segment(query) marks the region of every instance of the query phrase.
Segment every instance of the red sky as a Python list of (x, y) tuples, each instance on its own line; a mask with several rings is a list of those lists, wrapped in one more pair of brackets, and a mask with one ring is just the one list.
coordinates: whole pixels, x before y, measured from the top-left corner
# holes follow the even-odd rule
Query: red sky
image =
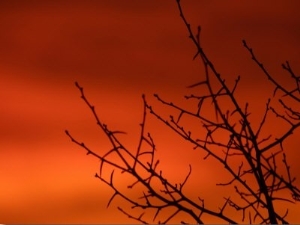
[[(1, 86), (0, 95), (2, 102), (0, 122), (0, 174), (2, 182), (0, 190), (0, 223), (82, 223), (133, 222), (114, 210), (121, 201), (116, 200), (108, 210), (106, 206), (112, 191), (93, 177), (99, 166), (98, 161), (70, 142), (64, 132), (65, 128), (100, 153), (106, 150), (108, 146), (99, 132), (90, 112), (80, 98), (79, 92), (74, 85), (74, 81), (78, 81), (85, 89), (87, 97), (93, 102), (102, 120), (111, 127), (129, 132), (124, 141), (132, 148), (138, 143), (139, 125), (142, 118), (142, 103), (141, 94), (145, 93), (149, 102), (157, 106), (152, 94), (157, 93), (166, 99), (182, 102), (182, 95), (191, 93), (185, 87), (200, 80), (202, 69), (196, 61), (192, 61), (195, 49), (179, 16), (176, 1), (136, 1), (107, 0), (103, 1), (4, 1), (0, 2), (0, 80)], [(281, 63), (288, 59), (296, 72), (300, 70), (299, 64), (300, 54), (300, 19), (298, 15), (299, 1), (273, 1), (249, 2), (231, 1), (231, 4), (215, 1), (185, 1), (182, 5), (187, 18), (195, 28), (199, 23), (202, 27), (202, 42), (204, 49), (222, 75), (232, 81), (239, 73), (242, 78), (240, 98), (252, 102), (254, 112), (264, 105), (265, 100), (271, 95), (272, 87), (251, 60), (250, 56), (242, 46), (241, 40), (245, 39), (254, 49), (257, 56), (275, 77), (286, 83), (285, 72), (281, 70)], [(194, 155), (186, 155), (184, 142), (173, 140), (177, 136), (150, 117), (152, 132), (162, 156), (166, 154), (164, 165), (170, 171), (182, 167), (182, 177), (189, 168), (184, 162), (193, 159)], [(223, 172), (216, 169), (207, 161), (200, 168), (203, 173), (199, 174), (208, 183), (203, 189), (204, 197), (218, 201), (212, 189), (217, 181), (210, 181), (210, 177), (223, 176)], [(296, 145), (295, 140), (289, 142), (287, 153), (294, 175), (299, 174), (299, 156), (292, 147)], [(291, 207), (291, 222), (299, 222), (296, 212), (299, 208), (299, 204)], [(197, 182), (191, 183), (191, 191), (197, 187)], [(168, 154), (169, 149), (174, 149), (175, 154)], [(278, 131), (278, 127), (274, 125), (270, 129)], [(157, 107), (161, 110), (168, 109)]]

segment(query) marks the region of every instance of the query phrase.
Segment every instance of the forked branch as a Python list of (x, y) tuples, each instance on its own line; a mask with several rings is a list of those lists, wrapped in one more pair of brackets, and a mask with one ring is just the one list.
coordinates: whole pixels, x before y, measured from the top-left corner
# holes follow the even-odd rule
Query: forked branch
[[(124, 146), (118, 137), (119, 134), (125, 134), (125, 132), (111, 130), (99, 117), (94, 107), (85, 96), (83, 89), (76, 81), (75, 85), (80, 91), (81, 97), (92, 113), (98, 126), (102, 130), (112, 147), (100, 155), (88, 147), (85, 143), (78, 141), (67, 131), (66, 132), (72, 142), (85, 149), (87, 153), (100, 160), (100, 171), (94, 176), (110, 187), (114, 192), (108, 203), (108, 207), (115, 197), (120, 197), (131, 205), (131, 212), (118, 207), (120, 211), (128, 217), (146, 225), (146, 211), (150, 209), (155, 211), (153, 222), (164, 223), (179, 221), (185, 224), (179, 215), (185, 214), (193, 223), (201, 224), (205, 222), (203, 215), (219, 219), (227, 223), (239, 223), (236, 219), (229, 216), (229, 210), (235, 210), (241, 213), (241, 221), (247, 220), (251, 223), (288, 223), (287, 218), (288, 210), (283, 214), (278, 212), (275, 201), (282, 201), (294, 203), (300, 200), (300, 190), (295, 184), (295, 179), (291, 173), (291, 168), (288, 163), (283, 144), (300, 126), (300, 114), (299, 110), (300, 94), (300, 76), (296, 75), (288, 62), (282, 65), (283, 69), (289, 73), (295, 87), (287, 88), (280, 84), (257, 58), (247, 43), (243, 41), (244, 46), (263, 73), (275, 87), (273, 97), (267, 100), (265, 111), (257, 129), (252, 126), (249, 103), (243, 104), (237, 101), (236, 94), (241, 79), (239, 75), (233, 86), (228, 85), (223, 77), (217, 70), (203, 49), (200, 42), (200, 26), (197, 27), (197, 32), (193, 34), (192, 27), (184, 15), (180, 0), (176, 0), (180, 16), (197, 51), (192, 60), (199, 59), (204, 69), (204, 77), (201, 77), (200, 81), (187, 87), (193, 90), (203, 88), (207, 89), (209, 93), (203, 94), (198, 92), (185, 96), (186, 101), (197, 101), (196, 110), (190, 110), (170, 101), (165, 100), (157, 94), (153, 96), (163, 105), (170, 108), (178, 113), (165, 118), (148, 103), (143, 94), (143, 115), (138, 145), (135, 151)], [(224, 166), (224, 170), (231, 176), (229, 181), (216, 184), (221, 188), (225, 186), (233, 187), (232, 195), (239, 197), (240, 201), (233, 201), (233, 196), (225, 197), (217, 209), (205, 206), (204, 202), (211, 200), (202, 198), (192, 199), (185, 190), (194, 171), (193, 165), (189, 165), (189, 171), (181, 183), (176, 184), (166, 178), (159, 168), (159, 161), (156, 157), (156, 145), (150, 133), (146, 132), (146, 119), (149, 113), (186, 141), (191, 144), (192, 149), (205, 153), (204, 160), (214, 160)], [(290, 127), (277, 137), (271, 134), (262, 137), (262, 131), (266, 126), (269, 116), (273, 113), (279, 121), (286, 123)], [(128, 176), (127, 188), (140, 195), (133, 197), (127, 196), (122, 188), (114, 183), (118, 176)], [(197, 120), (202, 127), (202, 132), (192, 132), (193, 125), (184, 123), (183, 117), (189, 117)], [(211, 103), (211, 111), (216, 117), (209, 117), (203, 113), (203, 107), (207, 102)], [(137, 208), (143, 210), (142, 214), (136, 217), (132, 209)], [(285, 171), (280, 170), (278, 164), (280, 155), (283, 157), (282, 163)], [(272, 104), (277, 98), (279, 105), (285, 113), (279, 112), (281, 111)], [(279, 196), (287, 190), (292, 194), (290, 198)], [(104, 176), (108, 171), (107, 166), (112, 169), (109, 179)], [(173, 213), (165, 214), (169, 208), (175, 209)], [(289, 105), (286, 100), (293, 100), (295, 104)], [(238, 169), (232, 162), (240, 162)], [(281, 92), (283, 96), (277, 97), (276, 92)], [(226, 99), (230, 104), (222, 104)], [(205, 196), (205, 193), (196, 193), (200, 195)], [(218, 134), (223, 133), (223, 138)], [(229, 138), (224, 140), (224, 136)]]

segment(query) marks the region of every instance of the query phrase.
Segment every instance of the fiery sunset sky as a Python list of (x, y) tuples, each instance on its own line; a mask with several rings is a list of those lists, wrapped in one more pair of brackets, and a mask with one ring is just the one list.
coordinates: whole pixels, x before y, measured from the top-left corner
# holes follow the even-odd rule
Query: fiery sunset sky
[[(0, 195), (0, 223), (107, 223), (134, 222), (116, 210), (117, 205), (124, 203), (118, 199), (106, 210), (106, 205), (113, 191), (93, 177), (100, 163), (71, 142), (64, 132), (67, 128), (75, 137), (91, 146), (100, 154), (106, 151), (108, 147), (89, 110), (80, 98), (80, 93), (73, 83), (77, 81), (85, 90), (85, 94), (94, 105), (101, 119), (112, 128), (127, 131), (127, 135), (122, 138), (129, 147), (135, 148), (138, 142), (139, 127), (142, 117), (142, 93), (146, 94), (148, 101), (162, 111), (169, 109), (159, 106), (153, 97), (154, 93), (174, 102), (183, 102), (183, 95), (192, 92), (185, 87), (200, 80), (203, 72), (199, 62), (192, 60), (195, 50), (180, 16), (175, 0), (161, 1), (118, 0), (88, 1), (0, 1), (0, 8), (0, 95), (2, 103), (0, 110), (0, 174), (1, 178)], [(258, 57), (275, 77), (286, 83), (287, 73), (281, 69), (281, 63), (288, 60), (296, 72), (300, 72), (300, 32), (299, 1), (221, 1), (190, 0), (182, 2), (183, 11), (195, 30), (198, 24), (202, 27), (201, 40), (204, 49), (224, 78), (233, 80), (240, 74), (242, 78), (239, 96), (253, 103), (252, 112), (263, 106), (272, 93), (272, 87), (251, 59), (249, 54), (242, 45), (242, 39), (246, 39)], [(192, 148), (176, 138), (174, 134), (153, 118), (149, 117), (151, 123), (150, 130), (162, 155), (168, 156), (163, 163), (170, 171), (183, 169), (178, 173), (183, 179), (188, 170), (188, 162), (196, 156), (184, 154)], [(201, 194), (207, 201), (218, 202), (214, 195), (215, 179), (210, 182), (211, 177), (223, 176), (224, 172), (215, 169), (209, 162), (202, 163), (199, 175), (205, 182), (191, 182), (190, 191), (194, 192), (199, 184), (203, 187)], [(300, 179), (299, 153), (295, 152), (296, 141), (291, 140), (286, 151), (292, 172)], [(292, 222), (300, 222), (299, 213), (299, 203), (291, 206), (290, 217)], [(270, 130), (281, 129), (274, 125)]]

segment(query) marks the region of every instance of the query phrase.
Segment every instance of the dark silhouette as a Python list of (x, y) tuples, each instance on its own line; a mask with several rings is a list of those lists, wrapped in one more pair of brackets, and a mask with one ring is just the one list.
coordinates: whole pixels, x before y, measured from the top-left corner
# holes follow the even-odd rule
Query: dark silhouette
[[(190, 111), (171, 102), (167, 102), (158, 95), (154, 95), (159, 102), (177, 111), (177, 116), (163, 117), (148, 104), (144, 94), (142, 98), (144, 104), (143, 119), (141, 125), (141, 132), (137, 151), (131, 151), (124, 146), (117, 136), (124, 132), (111, 130), (99, 118), (94, 107), (85, 96), (83, 88), (76, 82), (76, 86), (79, 90), (82, 98), (93, 114), (98, 125), (106, 135), (111, 144), (112, 148), (103, 155), (98, 155), (84, 143), (77, 140), (67, 130), (66, 133), (72, 141), (86, 150), (88, 154), (100, 159), (100, 171), (94, 176), (111, 187), (114, 193), (108, 203), (108, 207), (115, 196), (119, 196), (131, 204), (132, 208), (139, 208), (144, 211), (141, 215), (135, 216), (134, 212), (129, 212), (120, 207), (117, 208), (129, 217), (143, 223), (147, 223), (142, 215), (149, 210), (154, 210), (155, 214), (151, 222), (166, 223), (174, 221), (184, 223), (180, 218), (179, 214), (187, 214), (194, 223), (206, 223), (204, 216), (216, 217), (225, 223), (238, 223), (246, 221), (250, 223), (265, 223), (269, 224), (288, 223), (288, 209), (284, 214), (278, 211), (274, 202), (286, 201), (294, 203), (300, 200), (300, 189), (294, 185), (295, 178), (292, 177), (283, 145), (286, 141), (300, 125), (300, 113), (299, 109), (300, 95), (300, 77), (295, 74), (288, 62), (282, 64), (282, 68), (290, 75), (290, 83), (295, 86), (290, 89), (277, 82), (258, 59), (247, 42), (243, 40), (243, 45), (250, 55), (255, 64), (260, 68), (262, 72), (274, 86), (273, 96), (266, 103), (265, 112), (257, 129), (252, 126), (249, 118), (248, 103), (241, 105), (237, 100), (235, 94), (240, 78), (238, 76), (232, 88), (227, 84), (203, 50), (200, 43), (200, 27), (198, 27), (197, 34), (193, 33), (190, 25), (183, 14), (180, 0), (177, 0), (178, 8), (182, 19), (192, 41), (197, 49), (197, 54), (193, 57), (202, 61), (204, 67), (205, 77), (202, 81), (189, 86), (189, 88), (204, 87), (210, 92), (205, 95), (193, 95), (185, 96), (187, 100), (192, 99), (198, 101), (198, 110)], [(226, 196), (217, 211), (203, 204), (211, 199), (192, 199), (186, 196), (184, 188), (192, 172), (193, 165), (189, 165), (189, 171), (182, 183), (174, 184), (164, 176), (162, 171), (157, 170), (160, 161), (156, 159), (155, 144), (150, 133), (146, 133), (145, 129), (146, 117), (149, 113), (167, 126), (185, 140), (193, 145), (195, 150), (206, 152), (205, 160), (211, 157), (222, 165), (232, 178), (229, 182), (216, 184), (220, 186), (231, 186), (241, 201), (237, 202)], [(270, 135), (263, 138), (261, 132), (270, 114), (275, 115), (278, 120), (285, 123), (290, 127), (280, 136), (274, 138)], [(128, 185), (129, 189), (136, 189), (141, 195), (137, 198), (128, 195), (115, 185), (114, 171), (119, 171), (133, 178), (133, 182)], [(181, 122), (182, 117), (193, 117), (199, 121), (206, 133), (203, 137), (189, 131)], [(205, 102), (212, 102), (215, 119), (202, 116), (201, 111)], [(104, 178), (103, 171), (107, 165), (113, 168), (110, 178)], [(240, 213), (240, 220), (235, 219), (226, 212), (233, 209)], [(237, 170), (230, 162), (230, 158), (239, 158), (240, 164)], [(167, 216), (162, 216), (162, 211), (166, 212), (169, 207), (176, 210)], [(220, 132), (229, 137), (226, 141), (217, 137)], [(289, 199), (280, 196), (287, 191), (292, 195)], [(229, 100), (230, 105), (221, 104), (225, 99)], [(285, 171), (278, 169), (280, 161)], [(115, 155), (114, 160), (109, 156)], [(250, 185), (252, 180), (255, 184)], [(216, 147), (220, 151), (215, 151)]]

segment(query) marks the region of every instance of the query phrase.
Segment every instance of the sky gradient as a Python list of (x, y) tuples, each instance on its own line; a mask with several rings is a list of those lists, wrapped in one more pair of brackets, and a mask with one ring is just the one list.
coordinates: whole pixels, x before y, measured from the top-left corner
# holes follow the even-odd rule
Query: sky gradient
[[(7, 1), (0, 2), (0, 80), (1, 86), (0, 95), (2, 102), (0, 122), (0, 175), (2, 182), (0, 189), (0, 223), (107, 223), (134, 222), (120, 213), (115, 216), (117, 206), (124, 203), (118, 199), (106, 210), (106, 205), (113, 191), (93, 177), (99, 166), (98, 161), (73, 144), (64, 133), (66, 129), (100, 153), (108, 149), (108, 144), (97, 128), (91, 113), (80, 98), (80, 94), (74, 84), (75, 80), (85, 88), (86, 95), (95, 106), (102, 120), (111, 127), (129, 133), (123, 140), (131, 148), (135, 148), (138, 142), (139, 127), (142, 117), (142, 93), (146, 94), (148, 101), (164, 113), (167, 108), (159, 106), (153, 97), (154, 92), (171, 101), (182, 103), (184, 94), (191, 93), (185, 87), (200, 80), (203, 72), (198, 62), (192, 61), (195, 49), (179, 16), (176, 1), (105, 0), (101, 1)], [(286, 84), (286, 74), (281, 68), (281, 64), (288, 59), (295, 72), (300, 72), (300, 32), (299, 1), (273, 1), (247, 2), (233, 1), (229, 4), (215, 0), (211, 1), (188, 1), (181, 3), (185, 14), (195, 29), (200, 24), (202, 28), (202, 46), (222, 76), (232, 82), (240, 74), (242, 78), (239, 94), (241, 101), (250, 101), (253, 111), (259, 114), (267, 99), (272, 93), (272, 87), (251, 59), (250, 54), (242, 47), (242, 39), (246, 39), (258, 57), (275, 77)], [(184, 178), (191, 160), (197, 164), (195, 153), (187, 154), (185, 149), (192, 149), (161, 124), (153, 118), (148, 118), (151, 123), (149, 129), (153, 134), (165, 166), (166, 172), (175, 179), (180, 175)], [(211, 178), (225, 175), (209, 162), (199, 165), (201, 179), (191, 182), (190, 193), (194, 187), (202, 186), (203, 197), (218, 202), (215, 186), (216, 180)], [(294, 175), (298, 176), (300, 155), (295, 152), (296, 140), (288, 142), (286, 152)], [(300, 222), (296, 214), (299, 204), (291, 207), (291, 222)], [(275, 133), (281, 130), (274, 124), (269, 128)], [(174, 168), (180, 172), (174, 176)], [(293, 135), (300, 136), (299, 131)]]

